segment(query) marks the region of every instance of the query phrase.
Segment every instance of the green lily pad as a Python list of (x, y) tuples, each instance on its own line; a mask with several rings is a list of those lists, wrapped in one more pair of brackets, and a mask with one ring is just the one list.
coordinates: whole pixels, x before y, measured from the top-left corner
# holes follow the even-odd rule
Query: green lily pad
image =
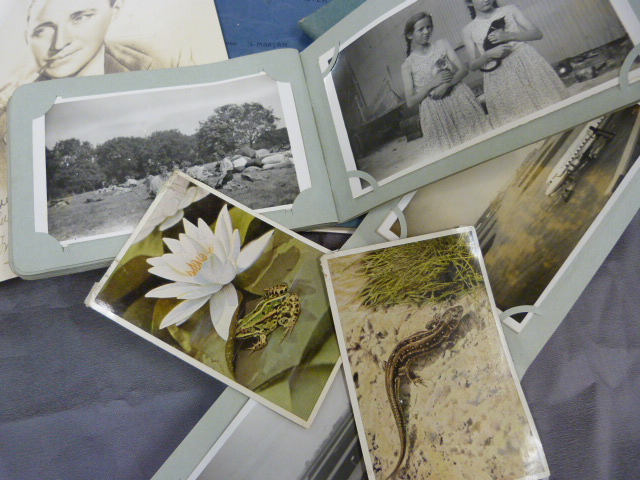
[(148, 270), (150, 266), (146, 261), (150, 257), (144, 256), (136, 256), (125, 263), (123, 262), (115, 270), (98, 295), (98, 299), (111, 305), (118, 305), (124, 297), (130, 294), (142, 285), (150, 276)]
[[(269, 383), (275, 378), (288, 371), (292, 371), (313, 358), (330, 336), (336, 337), (329, 311), (329, 307), (318, 260), (321, 253), (311, 249), (301, 250), (302, 255), (296, 266), (285, 278), (290, 281), (290, 292), (300, 295), (301, 309), (300, 316), (295, 326), (287, 338), (283, 338), (285, 333), (284, 329), (278, 328), (268, 338), (268, 344), (263, 348), (252, 353), (242, 349), (236, 357), (236, 377), (238, 381), (252, 390)], [(339, 356), (337, 352), (333, 364), (338, 360)]]
[(308, 363), (309, 366), (313, 366), (328, 365), (333, 367), (339, 359), (340, 355), (339, 347), (337, 339), (335, 335), (328, 335), (325, 342)]
[[(213, 327), (209, 314), (208, 305), (205, 305), (195, 312), (189, 320), (179, 326), (170, 326), (166, 329), (187, 354), (205, 365), (230, 378), (234, 377), (227, 367), (225, 357), (225, 342), (218, 334)], [(162, 314), (166, 315), (167, 311)]]
[[(161, 256), (165, 253), (162, 233), (157, 228), (151, 233), (145, 239), (130, 246), (130, 247), (120, 261), (121, 264), (125, 264), (134, 258), (139, 257), (145, 257), (145, 258)], [(150, 268), (148, 264), (146, 268)]]
[(180, 301), (176, 299), (168, 299), (160, 298), (162, 299), (157, 299), (154, 307), (150, 333), (156, 335), (160, 330), (160, 325), (165, 316), (177, 305)]
[(304, 254), (303, 248), (316, 253), (317, 258), (310, 261), (318, 261), (320, 253), (283, 233), (276, 229), (270, 246), (263, 254), (249, 269), (237, 276), (233, 283), (237, 286), (256, 295), (263, 295), (265, 289), (277, 284), (284, 282), (291, 286), (291, 282), (300, 269), (301, 258)]
[[(320, 350), (310, 363), (305, 365), (300, 365), (292, 369), (282, 372), (281, 376), (272, 378), (268, 383), (255, 390), (255, 391), (278, 405), (292, 405), (291, 413), (305, 420), (309, 418), (329, 378), (335, 367), (339, 353), (337, 342), (335, 336), (329, 336)], [(271, 398), (272, 392), (277, 392), (281, 397), (286, 389), (275, 388), (283, 383), (287, 383), (290, 396), (286, 398)]]
[(307, 420), (311, 414), (333, 370), (334, 365), (316, 365), (318, 366), (308, 367), (298, 374), (293, 377), (290, 383), (291, 397), (292, 407), (291, 412), (303, 419)]
[(122, 316), (131, 323), (147, 332), (151, 332), (152, 330), (153, 314), (155, 307), (156, 300), (151, 298), (140, 297), (132, 303), (125, 311)]
[(286, 381), (282, 381), (272, 385), (259, 393), (266, 399), (290, 412), (293, 412), (292, 398), (289, 383)]

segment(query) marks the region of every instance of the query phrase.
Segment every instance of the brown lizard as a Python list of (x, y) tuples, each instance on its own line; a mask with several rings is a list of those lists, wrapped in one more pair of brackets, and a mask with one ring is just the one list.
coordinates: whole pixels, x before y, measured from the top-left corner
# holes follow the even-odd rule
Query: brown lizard
[(385, 385), (388, 398), (393, 414), (400, 439), (400, 454), (394, 469), (387, 478), (391, 477), (400, 468), (406, 453), (406, 422), (400, 406), (400, 389), (402, 378), (404, 375), (414, 383), (420, 383), (420, 381), (410, 369), (410, 365), (414, 360), (427, 354), (433, 349), (441, 344), (458, 328), (464, 309), (460, 305), (449, 308), (441, 315), (436, 315), (435, 320), (428, 325), (425, 330), (416, 333), (400, 341), (394, 348), (385, 364)]

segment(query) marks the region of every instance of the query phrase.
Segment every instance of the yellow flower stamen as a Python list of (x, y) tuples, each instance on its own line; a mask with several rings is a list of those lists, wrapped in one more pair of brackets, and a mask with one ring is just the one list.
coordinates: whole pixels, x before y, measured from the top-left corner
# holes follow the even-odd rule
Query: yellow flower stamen
[(208, 258), (208, 256), (202, 253), (198, 253), (197, 258), (188, 262), (189, 269), (185, 273), (190, 276), (196, 276), (201, 269), (203, 264)]

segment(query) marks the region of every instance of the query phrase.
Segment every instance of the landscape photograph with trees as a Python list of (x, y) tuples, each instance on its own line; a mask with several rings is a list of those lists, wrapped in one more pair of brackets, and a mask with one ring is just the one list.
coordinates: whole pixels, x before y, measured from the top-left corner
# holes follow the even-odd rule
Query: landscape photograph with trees
[(305, 163), (303, 151), (294, 155), (284, 119), (285, 115), (276, 82), (264, 75), (236, 81), (191, 88), (85, 100), (55, 104), (45, 117), (45, 136), (48, 232), (61, 242), (70, 242), (96, 236), (119, 234), (132, 231), (168, 177), (176, 170), (180, 170), (251, 208), (259, 210), (290, 206), (300, 191), (296, 166)]

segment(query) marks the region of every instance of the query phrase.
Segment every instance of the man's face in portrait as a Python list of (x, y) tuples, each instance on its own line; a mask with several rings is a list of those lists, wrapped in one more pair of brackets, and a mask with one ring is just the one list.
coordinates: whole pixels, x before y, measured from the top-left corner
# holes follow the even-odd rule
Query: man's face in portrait
[[(37, 65), (43, 74), (53, 78), (61, 78), (81, 75), (88, 70), (92, 73), (100, 73), (96, 69), (103, 69), (104, 40), (112, 20), (119, 10), (121, 0), (34, 0), (29, 11), (27, 30), (27, 40)], [(102, 66), (96, 63), (102, 61)]]

